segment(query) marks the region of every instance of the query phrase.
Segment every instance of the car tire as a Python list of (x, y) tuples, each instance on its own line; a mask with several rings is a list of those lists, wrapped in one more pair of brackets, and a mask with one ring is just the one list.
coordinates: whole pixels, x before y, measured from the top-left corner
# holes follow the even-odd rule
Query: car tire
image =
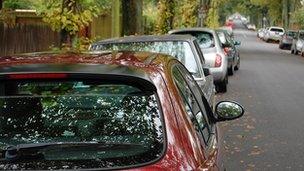
[(234, 69), (237, 71), (238, 69), (239, 71), (240, 65), (240, 60), (239, 60), (237, 65), (236, 65)]
[(216, 92), (219, 93), (223, 93), (227, 92), (228, 77), (228, 75), (226, 75), (225, 79), (221, 82), (217, 84), (216, 83), (215, 89), (216, 87)]
[(216, 92), (219, 93), (223, 93), (227, 92), (227, 83), (226, 85), (225, 81), (222, 82), (217, 85), (216, 86)]
[(230, 76), (234, 75), (234, 67), (232, 65), (229, 69), (228, 67), (228, 75)]
[(294, 51), (291, 47), (291, 54), (294, 54)]
[(282, 49), (284, 49), (284, 45), (283, 44), (279, 44), (279, 48)]
[(294, 54), (297, 55), (298, 55), (298, 51), (296, 50), (294, 50)]

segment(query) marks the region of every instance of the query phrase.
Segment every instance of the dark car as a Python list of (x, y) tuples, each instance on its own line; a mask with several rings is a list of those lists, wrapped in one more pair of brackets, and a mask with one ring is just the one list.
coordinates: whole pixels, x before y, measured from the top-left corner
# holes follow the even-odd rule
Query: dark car
[(297, 33), (298, 32), (293, 30), (290, 30), (286, 31), (280, 40), (279, 44), (279, 48), (282, 49), (286, 49), (290, 50), (292, 45), (293, 38), (295, 38)]
[(223, 49), (222, 44), (217, 34), (213, 29), (203, 28), (181, 28), (183, 29), (178, 29), (169, 31), (169, 34), (180, 35), (191, 35), (197, 38), (197, 41), (204, 55), (205, 61), (205, 65), (209, 67), (214, 80), (215, 87), (217, 92), (227, 92), (228, 76), (227, 66), (228, 64), (228, 58)]
[(234, 74), (234, 70), (238, 70), (240, 67), (240, 55), (239, 51), (236, 46), (236, 45), (240, 45), (240, 42), (236, 41), (233, 40), (232, 37), (230, 37), (226, 30), (218, 29), (216, 31), (223, 45), (224, 50), (226, 54), (228, 57), (228, 73), (229, 75), (233, 75)]
[(174, 58), (159, 54), (134, 52), (114, 52), (116, 53), (64, 54), (55, 54), (45, 53), (7, 57), (0, 58), (0, 121), (0, 170), (110, 170), (117, 169), (156, 170), (223, 170), (221, 156), (223, 151), (220, 147), (221, 141), (216, 122), (235, 119), (243, 115), (244, 111), (242, 107), (235, 102), (224, 101), (217, 104), (215, 114), (212, 110), (200, 88), (183, 64)]
[[(198, 83), (207, 97), (209, 102), (213, 105), (215, 93), (214, 89), (213, 78), (209, 72), (209, 68), (205, 67), (205, 60), (203, 55), (195, 38), (191, 36), (187, 35), (165, 35), (157, 36), (149, 35), (147, 36), (132, 36), (103, 40), (95, 43), (91, 45), (90, 50), (94, 51), (103, 50), (119, 50), (140, 51), (144, 51), (160, 53), (167, 54), (175, 57), (185, 65), (188, 70), (192, 73), (195, 79)], [(207, 73), (203, 72), (207, 70)]]

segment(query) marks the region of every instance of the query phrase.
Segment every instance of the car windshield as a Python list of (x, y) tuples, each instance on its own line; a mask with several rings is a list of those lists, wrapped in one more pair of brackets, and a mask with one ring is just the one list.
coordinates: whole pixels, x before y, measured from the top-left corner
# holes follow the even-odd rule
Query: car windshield
[(284, 30), (279, 28), (271, 28), (270, 31), (277, 32), (284, 32)]
[(296, 32), (292, 31), (288, 31), (287, 34), (287, 36), (294, 37), (296, 34)]
[[(152, 92), (127, 84), (116, 81), (112, 83), (110, 82), (77, 80), (61, 81), (16, 81), (0, 82), (0, 101), (1, 105), (0, 110), (0, 170), (23, 169), (75, 169), (127, 167), (142, 164), (156, 160), (161, 156), (164, 146), (164, 140), (163, 129), (160, 112), (161, 113), (156, 94)], [(21, 144), (31, 146), (37, 146), (42, 145), (41, 148), (37, 148), (21, 154), (18, 159), (18, 165), (10, 160), (5, 151), (8, 146), (17, 146)], [(46, 143), (56, 144), (53, 146), (42, 146)]]
[(196, 77), (200, 77), (199, 68), (198, 70), (198, 65), (191, 47), (189, 43), (188, 42), (180, 41), (154, 41), (152, 42), (141, 42), (119, 43), (113, 43), (98, 45), (94, 46), (92, 50), (113, 50), (118, 51), (122, 50), (137, 51), (146, 51), (166, 54), (175, 57), (186, 66), (187, 69)]
[(224, 33), (225, 32), (217, 31), (218, 36), (222, 44), (227, 44), (228, 42)]
[(299, 38), (302, 39), (304, 39), (304, 32), (300, 32), (299, 34)]
[(180, 33), (175, 33), (178, 34), (188, 34), (193, 36), (197, 38), (197, 42), (198, 42), (201, 49), (205, 49), (215, 47), (214, 38), (212, 34), (211, 33), (203, 32), (182, 32)]

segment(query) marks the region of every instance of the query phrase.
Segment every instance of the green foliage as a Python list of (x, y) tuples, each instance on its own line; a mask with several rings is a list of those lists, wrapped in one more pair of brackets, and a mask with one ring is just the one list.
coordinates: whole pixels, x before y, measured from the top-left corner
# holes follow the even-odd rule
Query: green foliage
[(15, 25), (15, 21), (16, 17), (12, 10), (10, 9), (5, 8), (1, 10), (0, 13), (0, 21), (1, 21), (7, 25), (7, 26), (12, 27)]
[(268, 9), (268, 13), (270, 18), (273, 23), (280, 23), (282, 20), (282, 0), (274, 0), (270, 1), (260, 0), (250, 0), (251, 3), (255, 5), (257, 5), (261, 7), (264, 7)]
[(302, 30), (304, 27), (304, 7), (301, 8), (297, 10), (297, 11), (293, 13), (292, 18), (294, 21), (294, 23), (295, 21)]
[(159, 19), (157, 23), (157, 32), (161, 34), (164, 34), (171, 30), (173, 27), (174, 12), (175, 6), (174, 0), (159, 0), (158, 9), (158, 17)]
[(224, 21), (226, 16), (230, 15), (234, 13), (238, 12), (251, 18), (251, 22), (258, 24), (262, 19), (264, 14), (270, 20), (272, 24), (280, 24), (282, 20), (282, 0), (274, 0), (270, 1), (266, 0), (226, 0), (226, 2), (221, 6), (220, 11), (220, 17), (222, 21)]
[(157, 0), (147, 0), (143, 1), (143, 10), (144, 26), (144, 30), (145, 34), (152, 34), (156, 31), (155, 29), (158, 18), (158, 13), (154, 11), (156, 11), (158, 10), (157, 7)]
[(94, 1), (74, 0), (63, 0), (67, 3), (65, 4), (60, 0), (44, 0), (45, 5), (40, 8), (38, 12), (38, 14), (42, 16), (43, 17), (43, 21), (49, 24), (53, 30), (58, 31), (64, 30), (66, 31), (71, 35), (75, 35), (82, 29), (89, 25), (93, 18), (98, 16), (99, 12), (100, 12), (98, 7), (92, 2)]
[(177, 14), (175, 18), (175, 26), (178, 27), (195, 27), (197, 24), (197, 15), (199, 4), (197, 0), (181, 0), (183, 1), (179, 1), (179, 3), (176, 8)]
[(207, 19), (206, 23), (207, 27), (212, 28), (218, 28), (220, 26), (219, 19), (219, 9), (218, 11), (220, 4), (220, 2), (218, 1), (213, 1), (215, 0), (211, 1), (211, 6), (208, 12)]
[(15, 25), (16, 15), (13, 11), (16, 9), (33, 9), (33, 2), (36, 0), (6, 0), (4, 1), (3, 2), (3, 7), (1, 11), (0, 12), (0, 21), (3, 21), (6, 25), (10, 27), (14, 27)]
[(174, 28), (185, 27), (195, 27), (197, 24), (197, 14), (199, 5), (199, 1), (197, 0), (183, 0), (179, 1), (169, 0), (159, 0), (158, 7), (158, 19), (159, 19), (157, 23), (157, 32), (161, 34), (167, 33), (169, 31)]
[(32, 0), (5, 0), (3, 3), (3, 8), (15, 10), (16, 9), (32, 9)]
[(49, 47), (49, 48), (52, 52), (59, 53), (80, 53), (88, 50), (90, 45), (98, 40), (100, 40), (100, 37), (91, 38), (85, 37), (78, 37), (76, 36), (73, 40), (72, 45), (66, 44), (64, 43), (61, 47), (53, 46)]

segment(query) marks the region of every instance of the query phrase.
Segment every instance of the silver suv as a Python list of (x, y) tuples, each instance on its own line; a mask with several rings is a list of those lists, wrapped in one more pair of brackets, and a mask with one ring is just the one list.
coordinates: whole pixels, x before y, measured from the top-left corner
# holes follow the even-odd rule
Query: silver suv
[(266, 42), (273, 41), (279, 41), (281, 39), (285, 32), (284, 28), (278, 27), (270, 27), (267, 31), (265, 35), (264, 39)]
[(181, 62), (185, 65), (185, 66), (192, 74), (205, 95), (207, 99), (211, 106), (213, 106), (214, 100), (214, 89), (213, 78), (210, 74), (209, 68), (204, 68), (204, 64), (205, 60), (203, 55), (200, 49), (196, 38), (188, 35), (161, 35), (159, 36), (147, 35), (145, 36), (130, 36), (118, 38), (109, 39), (100, 41), (95, 43), (90, 46), (90, 50), (95, 51), (134, 51), (134, 53), (144, 51), (150, 52), (167, 54), (177, 58)]
[(295, 38), (293, 40), (291, 48), (291, 52), (292, 54), (296, 54), (296, 55), (303, 50), (302, 49), (302, 48), (304, 44), (304, 30), (299, 30), (295, 36)]
[(225, 53), (221, 42), (219, 38), (217, 33), (214, 30), (206, 28), (184, 28), (186, 29), (182, 29), (174, 30), (170, 31), (169, 34), (186, 34), (191, 35), (197, 38), (200, 47), (204, 55), (205, 61), (205, 66), (210, 68), (210, 71), (214, 79), (215, 86), (217, 92), (226, 92), (227, 90), (228, 78), (228, 57)]

